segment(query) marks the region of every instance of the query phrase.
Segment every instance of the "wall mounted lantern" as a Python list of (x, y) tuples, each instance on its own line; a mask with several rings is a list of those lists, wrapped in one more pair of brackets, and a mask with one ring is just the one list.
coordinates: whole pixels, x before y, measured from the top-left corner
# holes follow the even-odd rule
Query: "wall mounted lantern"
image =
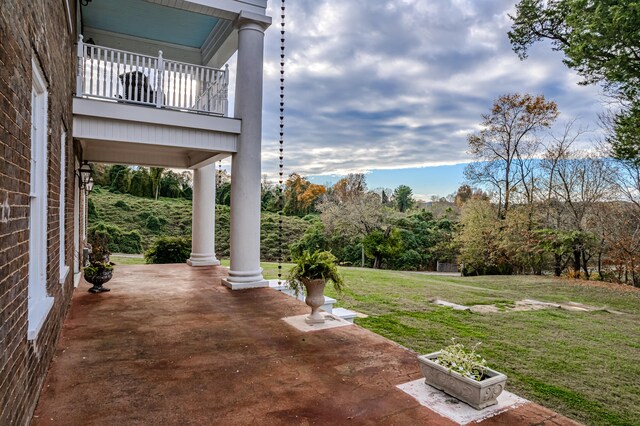
[(85, 185), (85, 189), (86, 193), (90, 193), (92, 191), (94, 184), (93, 176), (92, 178), (91, 176)]
[(85, 160), (81, 166), (76, 172), (80, 180), (79, 185), (80, 189), (84, 189), (88, 192), (92, 191), (93, 185), (93, 180), (92, 176), (93, 172), (91, 167), (86, 160)]

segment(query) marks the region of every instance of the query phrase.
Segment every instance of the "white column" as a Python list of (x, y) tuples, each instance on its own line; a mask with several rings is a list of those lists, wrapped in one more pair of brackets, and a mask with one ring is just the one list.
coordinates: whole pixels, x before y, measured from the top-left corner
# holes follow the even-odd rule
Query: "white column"
[(242, 11), (235, 24), (238, 29), (238, 49), (234, 117), (242, 120), (242, 130), (239, 136), (237, 152), (232, 156), (231, 185), (230, 247), (231, 264), (228, 278), (222, 283), (233, 290), (268, 286), (268, 282), (264, 280), (260, 263), (260, 218), (261, 146), (264, 30), (270, 25), (271, 18)]
[(220, 263), (215, 255), (215, 187), (216, 175), (215, 164), (211, 164), (194, 170), (193, 175), (192, 232), (192, 252), (190, 257), (187, 261), (188, 265), (193, 266), (204, 266), (219, 265)]

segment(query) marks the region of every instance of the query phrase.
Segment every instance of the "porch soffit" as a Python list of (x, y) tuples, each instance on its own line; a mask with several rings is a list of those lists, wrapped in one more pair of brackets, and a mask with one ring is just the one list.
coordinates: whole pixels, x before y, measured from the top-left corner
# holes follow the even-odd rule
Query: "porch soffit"
[(200, 48), (213, 28), (217, 25), (219, 18), (206, 14), (149, 2), (142, 0), (110, 0), (108, 1), (94, 1), (82, 7), (84, 25), (93, 28), (168, 43), (195, 48)]
[(264, 16), (267, 4), (265, 0), (111, 0), (92, 2), (82, 8), (83, 23), (85, 40), (91, 38), (99, 45), (155, 56), (162, 50), (165, 58), (195, 64), (205, 65), (219, 68), (223, 66), (237, 49), (237, 32), (233, 27), (232, 23), (242, 11)]
[(168, 147), (160, 145), (129, 143), (99, 140), (83, 139), (81, 143), (83, 160), (99, 163), (135, 165), (150, 167), (165, 167), (187, 169), (199, 168), (216, 162), (228, 157), (231, 153), (225, 152), (202, 151), (190, 149), (182, 149), (174, 147)]
[(237, 137), (241, 129), (241, 120), (222, 117), (215, 117), (176, 111), (170, 111), (151, 107), (127, 105), (111, 102), (74, 98), (73, 103), (74, 120), (73, 125), (73, 137), (79, 140), (83, 147), (83, 156), (85, 160), (98, 162), (191, 168), (209, 164), (236, 152)]

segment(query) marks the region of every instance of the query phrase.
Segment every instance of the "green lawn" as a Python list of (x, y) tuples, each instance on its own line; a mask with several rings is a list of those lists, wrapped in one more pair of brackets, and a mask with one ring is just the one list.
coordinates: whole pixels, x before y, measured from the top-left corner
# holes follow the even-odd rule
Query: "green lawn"
[[(546, 277), (513, 276), (451, 277), (424, 275), (410, 272), (384, 271), (356, 268), (341, 268), (348, 287), (341, 297), (330, 289), (327, 294), (338, 299), (341, 306), (368, 314), (368, 318), (355, 320), (358, 324), (419, 353), (433, 352), (448, 344), (452, 337), (467, 345), (482, 342), (479, 350), (493, 367), (509, 375), (508, 390), (586, 424), (613, 425), (640, 424), (640, 291), (625, 291), (625, 287), (581, 285), (565, 280)], [(433, 297), (465, 305), (484, 304), (508, 305), (525, 298), (551, 302), (577, 302), (609, 308), (623, 313), (591, 312), (570, 312), (558, 309), (523, 312), (503, 312), (492, 314), (478, 314), (436, 306), (429, 302)], [(276, 278), (277, 265), (264, 263), (265, 277)]]
[(146, 264), (144, 257), (132, 257), (129, 255), (123, 255), (111, 254), (109, 260), (117, 265), (131, 265)]
[[(467, 345), (482, 342), (479, 350), (492, 367), (509, 375), (507, 388), (515, 393), (583, 423), (602, 425), (640, 425), (640, 292), (621, 286), (583, 284), (547, 277), (499, 276), (473, 277), (449, 277), (425, 275), (410, 272), (384, 271), (356, 268), (341, 268), (348, 288), (342, 295), (336, 295), (331, 287), (326, 294), (339, 299), (338, 305), (364, 313), (370, 317), (355, 320), (358, 324), (419, 353), (433, 352), (448, 344), (452, 337)], [(437, 298), (465, 305), (482, 304), (508, 305), (525, 298), (551, 302), (578, 302), (612, 309), (622, 313), (592, 312), (571, 312), (555, 309), (537, 311), (478, 314), (436, 306), (428, 301)], [(262, 263), (266, 278), (277, 279), (277, 263)]]

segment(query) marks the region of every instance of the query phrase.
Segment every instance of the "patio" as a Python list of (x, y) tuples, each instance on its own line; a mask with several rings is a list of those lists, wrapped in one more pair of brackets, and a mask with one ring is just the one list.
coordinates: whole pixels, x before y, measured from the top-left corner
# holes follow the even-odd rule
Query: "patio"
[[(192, 268), (186, 265), (118, 266), (109, 286), (113, 291), (97, 295), (86, 293), (87, 285), (83, 281), (75, 292), (69, 313), (33, 419), (32, 425), (249, 424), (258, 421), (262, 424), (409, 424), (449, 425), (454, 423), (423, 406), (395, 386), (421, 378), (415, 354), (382, 337), (357, 326), (353, 326), (303, 333), (286, 324), (281, 318), (306, 313), (308, 308), (302, 303), (270, 288), (232, 291), (220, 284), (228, 269), (221, 267)], [(485, 420), (483, 424), (515, 425), (576, 424), (532, 402)]]

